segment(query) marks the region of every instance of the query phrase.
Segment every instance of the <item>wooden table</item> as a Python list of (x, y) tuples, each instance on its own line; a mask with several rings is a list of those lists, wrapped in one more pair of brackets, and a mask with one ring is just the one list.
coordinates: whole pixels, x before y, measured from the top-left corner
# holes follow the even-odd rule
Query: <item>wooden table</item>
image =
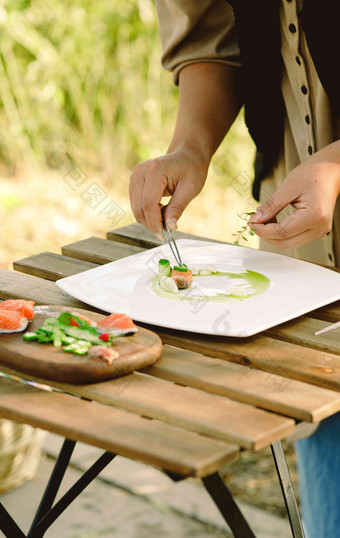
[[(255, 537), (217, 471), (237, 457), (241, 450), (259, 450), (271, 446), (294, 537), (304, 537), (299, 514), (280, 440), (293, 433), (303, 423), (318, 422), (340, 410), (340, 339), (337, 331), (315, 337), (315, 331), (340, 319), (340, 306), (338, 302), (252, 337), (242, 339), (201, 335), (148, 326), (163, 339), (164, 348), (161, 360), (147, 369), (111, 381), (79, 386), (42, 380), (25, 375), (25, 379), (30, 379), (48, 386), (50, 390), (4, 377), (0, 378), (0, 416), (65, 436), (65, 441), (28, 536), (36, 538), (42, 535), (73, 500), (117, 454), (161, 468), (176, 481), (193, 475), (201, 479), (237, 538)], [(134, 224), (108, 233), (106, 240), (93, 237), (63, 247), (61, 255), (46, 252), (15, 262), (13, 268), (22, 273), (0, 270), (0, 299), (23, 298), (34, 300), (38, 304), (56, 304), (95, 310), (60, 290), (53, 281), (121, 258), (161, 244), (154, 236), (139, 225)], [(60, 500), (53, 504), (77, 440), (104, 449), (104, 454)], [(9, 538), (24, 537), (22, 532), (0, 503), (0, 528)], [(4, 374), (19, 374), (1, 367)], [(177, 233), (178, 238), (194, 236)]]

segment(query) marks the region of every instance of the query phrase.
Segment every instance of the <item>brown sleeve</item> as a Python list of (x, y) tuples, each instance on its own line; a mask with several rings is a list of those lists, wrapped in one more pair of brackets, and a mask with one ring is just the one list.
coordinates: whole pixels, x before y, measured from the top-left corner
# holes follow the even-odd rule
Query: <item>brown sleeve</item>
[(225, 63), (235, 66), (240, 66), (240, 61), (238, 43), (235, 31), (235, 26), (232, 8), (225, 0), (155, 0), (162, 45), (162, 65), (168, 70), (172, 71), (174, 83), (178, 84), (178, 76), (181, 69), (188, 64), (206, 61)]

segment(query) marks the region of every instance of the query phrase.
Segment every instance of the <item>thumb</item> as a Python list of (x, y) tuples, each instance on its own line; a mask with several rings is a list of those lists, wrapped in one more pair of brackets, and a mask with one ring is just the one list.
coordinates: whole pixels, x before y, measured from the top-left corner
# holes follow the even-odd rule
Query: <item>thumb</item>
[(267, 222), (275, 217), (279, 213), (296, 198), (294, 196), (287, 187), (284, 183), (271, 197), (258, 207), (255, 214), (251, 216), (248, 222), (251, 223), (262, 223)]
[(164, 211), (164, 217), (172, 232), (177, 229), (177, 222), (183, 212), (194, 196), (191, 193), (187, 186), (183, 184), (179, 184), (176, 189), (169, 203), (166, 207)]

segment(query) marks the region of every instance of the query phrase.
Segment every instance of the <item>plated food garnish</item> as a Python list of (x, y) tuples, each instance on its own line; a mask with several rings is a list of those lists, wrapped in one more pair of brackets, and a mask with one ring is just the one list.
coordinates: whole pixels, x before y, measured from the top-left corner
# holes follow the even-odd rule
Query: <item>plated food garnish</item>
[(154, 293), (163, 297), (170, 299), (179, 299), (189, 301), (234, 301), (247, 299), (264, 292), (269, 286), (270, 282), (268, 278), (261, 274), (254, 271), (246, 270), (240, 270), (236, 268), (233, 272), (227, 267), (217, 267), (213, 264), (208, 263), (204, 264), (200, 264), (194, 263), (190, 266), (184, 265), (171, 267), (170, 261), (164, 258), (159, 260), (158, 265), (158, 274), (149, 280), (149, 286)]
[[(82, 356), (88, 354), (89, 358), (99, 358), (104, 360), (109, 364), (120, 355), (111, 347), (116, 337), (134, 334), (138, 329), (131, 319), (126, 314), (118, 313), (111, 314), (97, 323), (88, 317), (69, 312), (63, 312), (57, 317), (48, 317), (41, 326), (33, 332), (27, 331), (22, 335), (25, 342), (50, 343), (55, 347), (60, 347), (64, 352)], [(18, 300), (8, 300), (0, 303), (0, 333), (10, 333), (23, 331), (27, 328), (28, 324), (34, 317), (34, 301)]]
[(185, 289), (190, 287), (193, 281), (192, 271), (185, 266), (183, 267), (179, 267), (175, 266), (172, 270), (171, 273), (171, 277), (175, 282), (179, 290), (180, 289)]
[(106, 348), (110, 348), (118, 336), (125, 336), (136, 332), (137, 328), (131, 319), (125, 314), (111, 314), (97, 323), (89, 318), (72, 313), (64, 312), (57, 317), (50, 317), (46, 319), (43, 325), (34, 332), (26, 332), (23, 336), (24, 341), (35, 341), (39, 343), (52, 343), (56, 347), (61, 347), (64, 352), (71, 353), (82, 356), (88, 354), (90, 358), (101, 358), (110, 364), (118, 355), (117, 351), (111, 350), (107, 352)]

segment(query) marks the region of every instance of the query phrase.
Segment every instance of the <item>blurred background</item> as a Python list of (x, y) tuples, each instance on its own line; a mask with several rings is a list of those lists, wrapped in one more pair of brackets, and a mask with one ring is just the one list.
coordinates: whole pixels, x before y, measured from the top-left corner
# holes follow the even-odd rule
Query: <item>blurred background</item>
[[(128, 199), (129, 176), (138, 162), (163, 154), (167, 149), (175, 122), (178, 90), (173, 86), (170, 73), (164, 71), (160, 64), (161, 51), (154, 6), (152, 0), (116, 0), (112, 2), (101, 0), (0, 0), (0, 219), (2, 230), (0, 245), (0, 268), (10, 268), (13, 260), (45, 250), (59, 252), (62, 245), (94, 235), (104, 237), (108, 230), (134, 222)], [(250, 193), (254, 148), (246, 130), (242, 112), (212, 160), (205, 189), (188, 208), (179, 223), (179, 230), (233, 242), (233, 235), (243, 223), (236, 214), (253, 210), (256, 205)], [(252, 237), (247, 244), (256, 247), (258, 238)]]

